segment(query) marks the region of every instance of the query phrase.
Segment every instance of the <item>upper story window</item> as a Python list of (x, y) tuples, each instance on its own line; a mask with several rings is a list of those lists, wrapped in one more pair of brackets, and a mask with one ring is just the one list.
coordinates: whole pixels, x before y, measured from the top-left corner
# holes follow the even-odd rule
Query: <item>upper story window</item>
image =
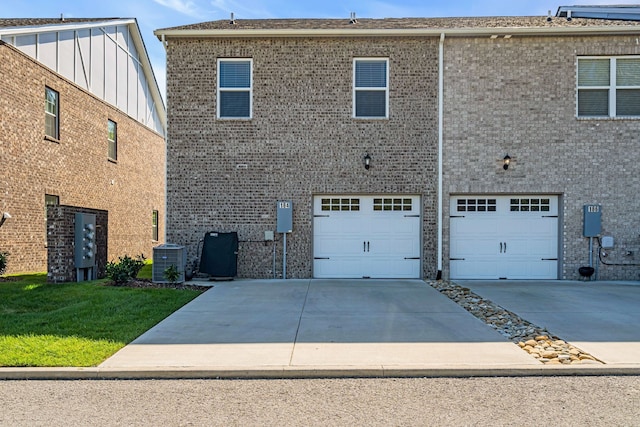
[(584, 57), (578, 59), (578, 117), (640, 117), (640, 56), (623, 56), (621, 57)]
[(388, 74), (388, 59), (382, 58), (354, 58), (353, 97), (353, 116), (357, 118), (388, 118), (389, 83)]
[(45, 135), (58, 140), (59, 138), (59, 96), (58, 92), (48, 87), (45, 87)]
[(218, 59), (218, 106), (217, 110), (219, 118), (244, 119), (250, 119), (252, 115), (252, 59)]
[(108, 158), (113, 160), (117, 160), (117, 123), (111, 120), (108, 120)]

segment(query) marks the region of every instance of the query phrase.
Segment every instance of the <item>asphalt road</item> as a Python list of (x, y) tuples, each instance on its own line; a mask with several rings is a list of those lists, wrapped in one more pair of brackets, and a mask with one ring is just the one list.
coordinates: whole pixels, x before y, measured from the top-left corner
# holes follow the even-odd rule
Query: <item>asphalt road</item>
[(581, 426), (637, 426), (640, 422), (640, 377), (547, 377), (477, 378), (359, 379), (239, 380), (21, 381), (0, 381), (0, 426), (251, 426), (429, 426), (468, 425), (481, 426), (528, 425)]

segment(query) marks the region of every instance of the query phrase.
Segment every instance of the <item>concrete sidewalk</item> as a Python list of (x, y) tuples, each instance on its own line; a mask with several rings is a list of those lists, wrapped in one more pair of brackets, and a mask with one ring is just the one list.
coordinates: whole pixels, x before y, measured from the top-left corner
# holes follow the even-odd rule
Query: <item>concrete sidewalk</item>
[[(0, 378), (104, 378), (250, 378), (447, 376), (640, 374), (640, 359), (636, 353), (640, 335), (630, 336), (615, 349), (617, 356), (610, 365), (603, 355), (585, 345), (580, 346), (608, 363), (604, 365), (565, 366), (545, 366), (436, 290), (421, 280), (238, 280), (227, 282), (209, 282), (213, 287), (128, 345), (96, 368), (24, 369), (5, 368), (0, 370)], [(494, 297), (507, 298), (511, 288), (522, 290), (535, 287), (525, 282), (498, 283), (496, 288), (471, 288), (480, 295), (492, 289)], [(633, 287), (634, 295), (640, 297), (640, 287)], [(551, 284), (561, 288), (563, 282), (556, 281)], [(546, 293), (550, 290), (540, 287), (539, 292)], [(545, 324), (552, 333), (558, 334), (553, 328)], [(574, 287), (573, 293), (583, 289)]]

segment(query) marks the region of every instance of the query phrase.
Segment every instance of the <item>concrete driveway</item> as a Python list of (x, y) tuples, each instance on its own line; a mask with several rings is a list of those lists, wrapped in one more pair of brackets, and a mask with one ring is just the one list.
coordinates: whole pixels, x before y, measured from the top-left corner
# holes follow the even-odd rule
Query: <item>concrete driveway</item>
[(470, 289), (475, 293), (493, 302), (552, 333), (582, 349), (610, 365), (621, 364), (640, 364), (640, 282), (569, 281), (454, 281)]
[(99, 366), (104, 369), (122, 369), (155, 370), (180, 368), (223, 373), (249, 371), (280, 375), (284, 372), (321, 372), (328, 376), (332, 372), (381, 375), (390, 375), (393, 371), (429, 369), (483, 369), (513, 367), (540, 367), (540, 363), (422, 280), (314, 280), (239, 280), (213, 283), (214, 287), (163, 321)]
[(542, 374), (570, 369), (574, 373), (612, 366), (640, 368), (640, 285), (607, 283), (502, 281), (496, 282), (464, 281), (459, 283), (583, 349), (608, 364), (600, 366), (552, 368), (541, 363), (421, 280), (314, 280), (238, 280), (227, 282), (214, 282), (212, 288), (141, 336), (98, 367), (102, 374), (118, 372), (164, 372), (182, 375), (233, 377), (307, 376), (389, 376), (446, 374), (451, 375), (483, 375)]

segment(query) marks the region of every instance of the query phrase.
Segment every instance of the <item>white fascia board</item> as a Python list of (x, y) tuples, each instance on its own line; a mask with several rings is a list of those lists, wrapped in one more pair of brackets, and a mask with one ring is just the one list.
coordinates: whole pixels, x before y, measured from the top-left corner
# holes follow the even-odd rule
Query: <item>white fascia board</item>
[(113, 20), (82, 22), (73, 22), (57, 24), (27, 26), (5, 27), (0, 28), (0, 35), (24, 35), (40, 33), (87, 29), (108, 26), (125, 25), (129, 25), (136, 22), (135, 19), (113, 19)]
[(439, 29), (435, 28), (415, 29), (290, 29), (253, 30), (157, 30), (153, 32), (160, 40), (164, 35), (164, 39), (175, 38), (250, 38), (273, 37), (370, 37), (425, 36), (439, 37), (442, 33), (449, 37), (472, 37), (498, 35), (543, 36), (568, 35), (601, 35), (640, 34), (640, 26), (621, 26), (565, 27), (537, 27), (461, 28)]

